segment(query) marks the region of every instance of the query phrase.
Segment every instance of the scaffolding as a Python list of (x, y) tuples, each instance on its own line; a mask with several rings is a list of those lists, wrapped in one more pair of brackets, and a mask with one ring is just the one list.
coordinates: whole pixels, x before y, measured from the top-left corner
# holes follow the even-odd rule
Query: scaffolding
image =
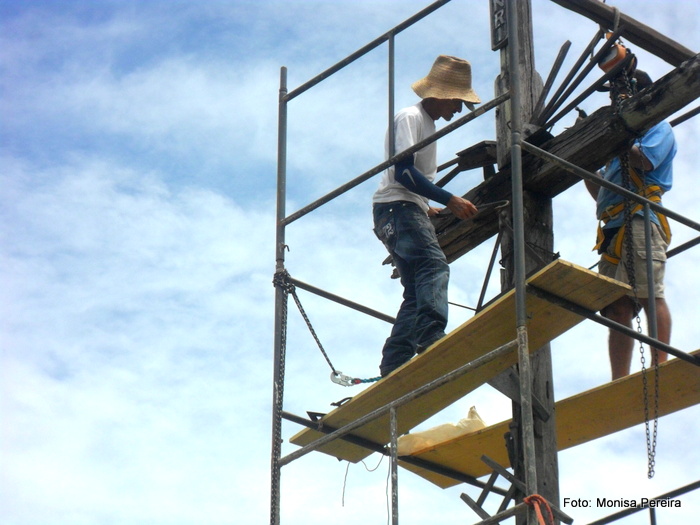
[[(536, 507), (528, 498), (538, 494), (538, 473), (535, 431), (535, 415), (547, 411), (533, 393), (532, 352), (583, 319), (589, 319), (679, 358), (664, 364), (664, 372), (682, 384), (696, 381), (700, 357), (698, 352), (687, 353), (658, 340), (653, 307), (650, 314), (649, 337), (611, 321), (595, 313), (629, 290), (623, 285), (561, 260), (545, 261), (539, 272), (527, 274), (523, 172), (536, 164), (565, 172), (570, 179), (564, 185), (583, 179), (592, 181), (644, 206), (647, 248), (650, 252), (650, 219), (652, 210), (700, 232), (700, 224), (676, 212), (603, 180), (566, 158), (569, 138), (558, 141), (546, 131), (618, 70), (606, 74), (566, 107), (560, 108), (600, 57), (623, 31), (628, 39), (655, 43), (655, 53), (678, 67), (675, 77), (657, 82), (654, 89), (672, 92), (675, 86), (698, 81), (699, 58), (664, 36), (637, 29), (637, 22), (607, 6), (598, 10), (597, 2), (552, 0), (604, 25), (615, 16), (614, 33), (577, 79), (572, 76), (603, 35), (599, 33), (548, 105), (544, 102), (563, 57), (561, 53), (544, 87), (530, 122), (522, 122), (521, 56), (517, 0), (493, 1), (492, 6), (505, 8), (507, 34), (494, 34), (495, 47), (506, 45), (509, 89), (409, 149), (399, 153), (293, 213), (287, 215), (287, 106), (292, 100), (381, 45), (388, 44), (388, 97), (389, 141), (393, 144), (395, 36), (451, 1), (439, 0), (294, 90), (288, 92), (286, 67), (280, 73), (277, 187), (274, 360), (271, 472), (271, 525), (280, 525), (280, 475), (283, 467), (315, 450), (354, 462), (376, 451), (391, 458), (391, 523), (398, 525), (398, 464), (441, 486), (464, 482), (482, 489), (482, 495), (476, 502), (463, 493), (463, 499), (479, 516), (483, 525), (521, 515), (531, 525), (537, 524)], [(479, 301), (480, 313), (438, 344), (451, 349), (485, 331), (479, 323), (509, 322), (512, 329), (502, 329), (497, 336), (479, 342), (488, 351), (448, 353), (452, 357), (424, 373), (417, 373), (417, 358), (403, 367), (412, 373), (400, 388), (390, 376), (372, 388), (385, 390), (387, 398), (377, 394), (373, 403), (354, 400), (316, 422), (284, 411), (284, 396), (288, 297), (297, 287), (391, 323), (391, 317), (293, 278), (285, 268), (286, 230), (292, 223), (425, 147), (495, 108), (503, 108), (510, 116), (508, 164), (505, 174), (511, 181), (508, 194), (512, 225), (513, 286), (485, 308), (482, 303), (486, 282)], [(511, 459), (498, 451), (476, 455), (470, 466), (414, 456), (397, 457), (397, 437), (493, 376), (501, 374), (515, 364), (518, 370), (516, 394), (520, 419), (523, 468), (519, 478), (502, 467)], [(301, 447), (283, 458), (281, 452), (283, 419), (306, 427), (292, 441)], [(636, 390), (644, 379), (638, 374), (608, 386), (599, 395)], [(607, 122), (622, 119), (612, 132), (632, 132), (649, 126), (649, 117), (635, 122), (607, 114)], [(489, 492), (505, 497), (497, 515), (489, 516), (481, 506)], [(690, 395), (673, 396), (676, 403), (663, 409), (669, 412), (698, 403), (697, 389)], [(439, 168), (458, 166), (437, 185), (446, 183), (469, 163), (469, 149), (458, 159)], [(589, 436), (572, 436), (568, 447), (606, 434), (615, 426), (607, 424)], [(446, 218), (436, 226), (454, 240), (461, 226)], [(452, 261), (474, 246), (461, 242), (447, 258)], [(648, 407), (630, 410), (631, 419), (615, 422), (621, 428), (638, 422), (635, 415)], [(574, 399), (557, 411), (574, 417), (578, 400)], [(550, 501), (556, 519), (569, 524), (573, 520)], [(700, 237), (669, 252), (670, 257), (700, 243)], [(680, 109), (697, 96), (685, 94), (673, 103)], [(512, 483), (507, 491), (494, 484), (499, 475)], [(489, 278), (498, 245), (497, 241), (487, 274)], [(458, 456), (465, 444), (452, 443)], [(481, 143), (480, 152), (493, 147), (493, 143)], [(477, 479), (489, 471), (491, 475), (487, 483)], [(333, 369), (336, 380), (350, 380)], [(508, 508), (517, 493), (522, 501)], [(696, 490), (699, 482), (678, 490)], [(532, 334), (537, 318), (544, 320)], [(477, 450), (485, 444), (481, 442), (469, 446)], [(695, 109), (682, 118), (689, 118), (699, 111)], [(494, 219), (499, 209), (493, 208), (490, 219)], [(560, 320), (552, 322), (552, 309)], [(638, 102), (632, 97), (629, 108)]]

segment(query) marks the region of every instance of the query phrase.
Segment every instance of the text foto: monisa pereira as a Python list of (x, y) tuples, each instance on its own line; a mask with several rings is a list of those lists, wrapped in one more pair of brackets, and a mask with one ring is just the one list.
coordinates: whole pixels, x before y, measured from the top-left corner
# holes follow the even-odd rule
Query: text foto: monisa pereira
[[(681, 507), (681, 500), (677, 499), (651, 498), (642, 498), (638, 500), (634, 499), (624, 499), (596, 498), (596, 507), (615, 508), (627, 508), (650, 507)], [(564, 507), (592, 507), (592, 500), (577, 498), (567, 498), (564, 498)]]

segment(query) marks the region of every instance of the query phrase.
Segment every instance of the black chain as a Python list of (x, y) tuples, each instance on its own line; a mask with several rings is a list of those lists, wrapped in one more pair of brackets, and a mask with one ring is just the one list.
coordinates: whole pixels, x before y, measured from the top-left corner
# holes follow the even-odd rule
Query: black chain
[[(315, 331), (307, 314), (300, 301), (296, 292), (296, 288), (291, 281), (291, 278), (286, 270), (275, 274), (273, 281), (274, 285), (282, 288), (287, 296), (291, 294), (312, 336), (316, 342), (322, 354), (332, 371), (333, 375), (337, 378), (341, 377), (349, 380), (348, 383), (343, 383), (347, 386), (373, 382), (378, 381), (382, 377), (376, 377), (367, 379), (353, 378), (346, 378), (340, 372), (336, 370)], [(286, 308), (285, 310), (285, 327), (286, 325)]]
[[(658, 359), (654, 360), (652, 355), (655, 373), (654, 380), (654, 408), (653, 433), (650, 427), (648, 385), (646, 363), (643, 345), (640, 340), (640, 356), (643, 387), (645, 421), (646, 441), (648, 461), (648, 479), (654, 478), (655, 459), (658, 429), (659, 381), (659, 374)], [(626, 200), (624, 211), (624, 229), (626, 258), (621, 263), (625, 265), (630, 286), (632, 287), (637, 329), (638, 334), (642, 332), (642, 328), (640, 315), (641, 307), (637, 293), (636, 277), (635, 272), (632, 227), (633, 216), (631, 212), (633, 204), (632, 200)], [(629, 151), (627, 150), (619, 156), (623, 187), (631, 192), (635, 190), (630, 177)], [(622, 100), (626, 97), (621, 93), (618, 82), (611, 82), (611, 92), (615, 105), (614, 109), (615, 114), (619, 114)], [(630, 95), (634, 93), (626, 68), (621, 73), (625, 91)], [(648, 283), (648, 286), (653, 286), (653, 283)]]
[(645, 366), (645, 359), (642, 345), (640, 343), (644, 403), (646, 439), (648, 462), (648, 478), (652, 479), (655, 473), (655, 459), (658, 429), (659, 372), (658, 365), (658, 359), (655, 365), (655, 381), (654, 412), (653, 433), (650, 429), (649, 412), (648, 381)]
[(309, 318), (304, 309), (300, 301), (296, 292), (296, 288), (290, 280), (290, 276), (286, 270), (276, 274), (274, 282), (276, 286), (281, 286), (287, 295), (291, 294), (300, 312), (320, 350), (335, 376), (339, 375), (331, 362), (311, 323)]
[[(273, 284), (277, 287), (282, 288), (285, 292), (282, 300), (282, 304), (280, 348), (280, 355), (278, 375), (274, 379), (274, 402), (277, 413), (281, 415), (283, 408), (284, 384), (285, 372), (288, 306), (288, 283), (285, 277), (280, 273), (276, 273), (273, 279)], [(271, 524), (275, 521), (276, 516), (275, 513), (280, 504), (280, 496), (277, 489), (280, 484), (280, 474), (281, 468), (279, 464), (279, 459), (281, 456), (281, 446), (282, 442), (281, 429), (282, 424), (276, 424), (274, 429), (273, 442), (272, 463), (271, 516)]]

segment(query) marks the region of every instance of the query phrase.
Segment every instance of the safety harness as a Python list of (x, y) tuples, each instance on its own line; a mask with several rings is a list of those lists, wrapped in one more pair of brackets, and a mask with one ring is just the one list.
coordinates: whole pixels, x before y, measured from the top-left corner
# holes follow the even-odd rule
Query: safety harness
[[(604, 231), (604, 226), (610, 221), (620, 217), (625, 211), (627, 204), (625, 200), (607, 207), (599, 221), (596, 244), (593, 249), (601, 253), (603, 258), (615, 265), (619, 264), (624, 240), (626, 233), (626, 228), (624, 222), (618, 230), (612, 250), (607, 249), (606, 242), (609, 238)], [(630, 180), (636, 190), (637, 194), (659, 205), (664, 192), (659, 185), (644, 185), (644, 175), (629, 166)], [(668, 244), (671, 240), (671, 230), (667, 217), (660, 213), (656, 214)], [(628, 214), (634, 215), (643, 209), (643, 205), (635, 202), (630, 208)]]

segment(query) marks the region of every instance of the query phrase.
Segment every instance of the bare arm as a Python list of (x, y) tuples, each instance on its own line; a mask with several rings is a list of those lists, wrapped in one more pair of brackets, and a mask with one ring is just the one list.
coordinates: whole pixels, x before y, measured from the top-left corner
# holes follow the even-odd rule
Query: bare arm
[(629, 155), (629, 159), (630, 165), (634, 168), (639, 168), (645, 171), (649, 171), (653, 169), (653, 166), (636, 144), (630, 150)]
[[(587, 180), (584, 180), (586, 187), (586, 188), (591, 196), (592, 196), (594, 200), (597, 199), (598, 194), (600, 189), (600, 186), (591, 181)], [(600, 172), (596, 170), (595, 175), (599, 178), (601, 178)]]
[[(645, 171), (649, 171), (653, 169), (653, 167), (651, 163), (636, 144), (629, 151), (629, 163), (631, 167), (641, 169)], [(593, 198), (596, 200), (600, 189), (600, 186), (588, 180), (585, 180), (585, 184), (588, 191)], [(599, 171), (594, 173), (598, 177), (602, 177)]]

